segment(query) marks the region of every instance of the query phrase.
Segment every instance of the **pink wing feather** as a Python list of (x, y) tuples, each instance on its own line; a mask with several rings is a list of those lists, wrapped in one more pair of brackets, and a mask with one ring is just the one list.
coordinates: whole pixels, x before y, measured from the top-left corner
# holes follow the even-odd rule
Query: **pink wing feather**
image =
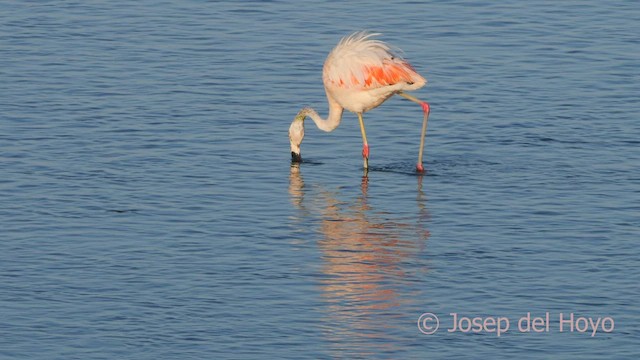
[(376, 35), (365, 32), (358, 32), (342, 39), (327, 57), (324, 66), (324, 85), (350, 89), (371, 89), (396, 84), (400, 82), (423, 84), (427, 81), (416, 72), (408, 62), (391, 52), (390, 48), (386, 43), (370, 38)]

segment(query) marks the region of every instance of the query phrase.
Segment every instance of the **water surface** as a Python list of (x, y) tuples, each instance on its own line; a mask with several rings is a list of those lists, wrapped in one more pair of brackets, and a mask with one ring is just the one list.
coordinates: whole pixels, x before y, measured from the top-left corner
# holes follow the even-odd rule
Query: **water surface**
[[(640, 207), (639, 42), (640, 9), (635, 2), (397, 2), (391, 3), (162, 1), (114, 2), (9, 2), (0, 5), (0, 230), (0, 358), (80, 359), (325, 358), (512, 358), (523, 354), (540, 358), (637, 358), (640, 334), (638, 235)], [(413, 173), (422, 115), (416, 104), (394, 98), (364, 116), (371, 149), (371, 171), (364, 177), (357, 117), (347, 113), (339, 129), (327, 135), (308, 122), (301, 167), (290, 167), (287, 129), (297, 110), (308, 104), (327, 114), (321, 76), (323, 59), (341, 37), (360, 28), (381, 32), (430, 82), (415, 95), (431, 102), (424, 177)], [(447, 333), (453, 312), (470, 316), (519, 318), (527, 314), (553, 314), (549, 333)], [(616, 320), (611, 333), (559, 332), (557, 318), (560, 312)], [(441, 330), (424, 336), (415, 325), (425, 311), (441, 316)]]

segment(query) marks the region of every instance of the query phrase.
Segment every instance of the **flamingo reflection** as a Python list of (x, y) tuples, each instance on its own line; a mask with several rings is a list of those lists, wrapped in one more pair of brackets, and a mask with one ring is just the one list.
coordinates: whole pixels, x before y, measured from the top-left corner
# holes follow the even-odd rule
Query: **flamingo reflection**
[(403, 320), (415, 314), (407, 314), (407, 308), (412, 308), (422, 289), (416, 286), (425, 275), (426, 269), (421, 259), (429, 234), (423, 224), (429, 218), (422, 189), (422, 176), (418, 176), (418, 186), (416, 198), (416, 214), (399, 218), (393, 214), (374, 209), (368, 202), (369, 177), (365, 173), (361, 182), (361, 192), (355, 200), (348, 201), (338, 190), (332, 191), (320, 186), (306, 187), (299, 167), (295, 163), (291, 168), (289, 188), (291, 202), (295, 206), (300, 224), (308, 224), (310, 219), (318, 222), (318, 231), (322, 235), (317, 244), (322, 256), (321, 291), (326, 304), (327, 322), (327, 335), (333, 344), (349, 343), (350, 348), (358, 347), (365, 352), (358, 355), (366, 356), (368, 351), (380, 351), (375, 347), (384, 347), (386, 352), (401, 342), (393, 328), (400, 326), (407, 330), (409, 325)]

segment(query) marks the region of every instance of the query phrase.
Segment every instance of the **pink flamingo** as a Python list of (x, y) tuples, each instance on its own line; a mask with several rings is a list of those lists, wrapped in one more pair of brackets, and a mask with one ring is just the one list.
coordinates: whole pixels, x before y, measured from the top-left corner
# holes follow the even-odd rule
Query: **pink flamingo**
[(344, 108), (358, 115), (363, 142), (364, 169), (368, 169), (369, 150), (363, 119), (363, 113), (377, 107), (390, 97), (396, 94), (421, 105), (424, 114), (418, 160), (416, 167), (418, 172), (423, 172), (422, 158), (428, 118), (430, 110), (429, 104), (403, 92), (405, 91), (416, 90), (426, 85), (426, 79), (419, 75), (407, 61), (392, 53), (388, 44), (372, 38), (377, 35), (365, 32), (357, 32), (347, 37), (343, 38), (329, 54), (323, 66), (323, 81), (329, 106), (329, 119), (323, 119), (314, 109), (307, 107), (300, 110), (289, 128), (292, 162), (301, 162), (300, 146), (304, 136), (304, 121), (307, 116), (311, 118), (319, 129), (330, 133), (340, 125)]

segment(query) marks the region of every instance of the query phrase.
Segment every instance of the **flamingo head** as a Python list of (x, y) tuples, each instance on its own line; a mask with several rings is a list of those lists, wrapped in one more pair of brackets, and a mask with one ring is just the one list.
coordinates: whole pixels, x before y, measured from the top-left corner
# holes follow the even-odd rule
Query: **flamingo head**
[(303, 140), (304, 136), (304, 120), (305, 116), (298, 114), (294, 119), (290, 126), (289, 131), (289, 137), (291, 149), (292, 162), (300, 162), (302, 161), (300, 153), (301, 151), (301, 144)]

